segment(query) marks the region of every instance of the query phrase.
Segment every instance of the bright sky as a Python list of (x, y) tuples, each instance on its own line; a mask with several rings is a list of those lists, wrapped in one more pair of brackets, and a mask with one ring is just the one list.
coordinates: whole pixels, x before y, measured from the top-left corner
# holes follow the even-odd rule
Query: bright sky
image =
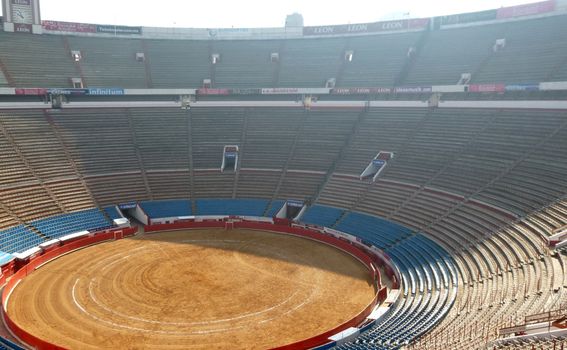
[(210, 0), (200, 1), (178, 0), (40, 0), (42, 19), (76, 22), (104, 24), (117, 24), (139, 26), (210, 28), (235, 27), (247, 28), (256, 27), (283, 27), (286, 15), (296, 12), (302, 13), (306, 25), (319, 25), (370, 22), (407, 17), (417, 18), (477, 11), (534, 2), (539, 0), (355, 0)]

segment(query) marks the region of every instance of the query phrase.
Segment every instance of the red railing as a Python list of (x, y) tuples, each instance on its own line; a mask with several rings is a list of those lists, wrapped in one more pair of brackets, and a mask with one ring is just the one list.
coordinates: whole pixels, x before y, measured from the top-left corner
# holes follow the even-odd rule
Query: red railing
[(14, 264), (9, 265), (15, 270), (10, 271), (11, 278), (5, 286), (2, 294), (3, 316), (6, 325), (11, 332), (24, 343), (37, 349), (56, 350), (65, 349), (41, 339), (29, 333), (17, 325), (9, 316), (7, 312), (7, 303), (12, 291), (21, 280), (40, 266), (66, 253), (86, 246), (106, 241), (115, 239), (115, 232), (122, 231), (122, 236), (129, 236), (137, 233), (137, 228), (123, 228), (125, 229), (111, 230), (100, 233), (96, 233), (91, 236), (83, 237), (73, 241), (68, 242), (56, 248), (40, 253), (32, 258), (24, 265)]
[[(350, 320), (334, 328), (316, 336), (283, 346), (274, 348), (280, 350), (292, 350), (316, 347), (330, 342), (329, 337), (347, 329), (361, 325), (377, 304), (382, 302), (386, 299), (387, 293), (386, 288), (380, 288), (379, 270), (373, 267), (374, 259), (359, 247), (337, 238), (314, 230), (292, 226), (286, 221), (282, 221), (275, 224), (263, 222), (243, 221), (232, 221), (231, 227), (263, 230), (302, 237), (324, 243), (335, 247), (351, 255), (361, 261), (368, 269), (375, 283), (376, 295), (366, 308)], [(16, 271), (4, 289), (2, 296), (4, 311), (4, 320), (9, 329), (23, 342), (37, 349), (55, 350), (64, 349), (34, 336), (21, 328), (11, 320), (6, 311), (8, 298), (12, 291), (19, 282), (38, 267), (47, 262), (73, 250), (86, 246), (121, 237), (121, 235), (115, 235), (115, 230), (113, 230), (69, 242), (57, 248), (48, 250), (39, 255), (34, 257), (28, 262)], [(146, 225), (145, 232), (154, 232), (167, 230), (209, 228), (225, 228), (227, 223), (223, 220), (212, 220), (208, 221), (183, 221), (174, 223)], [(134, 234), (137, 230), (129, 231), (122, 229), (124, 236)]]
[[(283, 221), (278, 224), (274, 224), (265, 222), (243, 221), (235, 221), (230, 226), (234, 228), (242, 228), (262, 230), (297, 236), (304, 238), (313, 240), (333, 246), (353, 256), (362, 262), (368, 268), (371, 275), (376, 281), (377, 293), (373, 299), (364, 310), (351, 319), (340, 325), (328, 331), (313, 337), (272, 349), (273, 350), (292, 350), (307, 349), (325, 344), (330, 342), (329, 337), (349, 328), (358, 326), (365, 320), (372, 311), (376, 305), (384, 301), (387, 296), (387, 291), (385, 287), (380, 289), (380, 279), (374, 274), (374, 270), (371, 266), (374, 260), (361, 249), (352, 244), (329, 235), (321, 233), (317, 231), (295, 226), (290, 226), (288, 221)], [(163, 230), (210, 228), (222, 228), (226, 227), (226, 222), (222, 220), (201, 221), (188, 221), (163, 224), (148, 225), (144, 228), (146, 232), (155, 232)]]

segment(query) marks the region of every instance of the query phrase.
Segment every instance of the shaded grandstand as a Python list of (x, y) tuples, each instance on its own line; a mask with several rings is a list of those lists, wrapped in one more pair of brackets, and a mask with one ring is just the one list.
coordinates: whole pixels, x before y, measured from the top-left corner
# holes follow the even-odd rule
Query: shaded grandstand
[[(251, 95), (203, 96), (190, 109), (157, 105), (176, 94), (151, 96), (156, 105), (147, 108), (129, 106), (127, 102), (143, 100), (141, 96), (102, 99), (100, 107), (52, 109), (50, 104), (22, 109), (0, 107), (0, 252), (20, 253), (45, 241), (79, 231), (108, 228), (119, 215), (114, 205), (138, 201), (150, 217), (212, 215), (273, 216), (287, 198), (313, 203), (300, 220), (350, 233), (390, 254), (398, 267), (403, 280), (399, 301), (374, 327), (340, 349), (374, 349), (379, 348), (444, 349), (483, 348), (499, 337), (498, 329), (520, 323), (526, 315), (557, 309), (567, 304), (566, 256), (548, 246), (550, 236), (567, 224), (567, 113), (565, 108), (523, 106), (522, 100), (560, 100), (564, 91), (465, 91), (473, 84), (533, 84), (567, 81), (567, 16), (561, 12), (550, 16), (399, 33), (295, 39), (245, 40), (174, 40), (150, 38), (81, 37), (70, 35), (31, 35), (0, 32), (0, 87), (68, 88), (72, 77), (80, 77), (84, 87), (159, 88), (201, 88), (207, 78), (214, 88), (321, 88), (333, 77), (336, 88), (455, 85), (464, 91), (438, 96), (458, 103), (448, 106), (417, 102), (430, 100), (432, 92), (403, 95), (390, 94), (320, 95), (321, 105), (290, 104), (306, 94), (280, 96)], [(396, 154), (376, 181), (362, 180), (360, 175), (380, 150)], [(224, 146), (239, 145), (239, 160), (235, 171), (220, 171)], [(41, 96), (6, 98), (6, 102), (44, 103)], [(483, 100), (515, 102), (514, 107), (483, 105)], [(80, 50), (83, 59), (75, 63), (68, 50)], [(494, 50), (496, 40), (506, 38), (503, 50)], [(210, 62), (212, 53), (221, 55), (220, 64)], [(459, 84), (463, 73), (470, 73), (470, 82)], [(365, 101), (358, 106), (339, 104), (344, 101)], [(385, 100), (407, 102), (396, 105), (379, 104)], [(511, 344), (529, 347), (534, 339)], [(344, 59), (346, 51), (353, 51), (352, 63)], [(68, 102), (89, 101), (84, 95)], [(558, 344), (547, 338), (541, 346)], [(119, 101), (124, 105), (110, 106), (103, 103)], [(133, 59), (142, 52), (145, 60)], [(269, 58), (277, 51), (278, 61)]]

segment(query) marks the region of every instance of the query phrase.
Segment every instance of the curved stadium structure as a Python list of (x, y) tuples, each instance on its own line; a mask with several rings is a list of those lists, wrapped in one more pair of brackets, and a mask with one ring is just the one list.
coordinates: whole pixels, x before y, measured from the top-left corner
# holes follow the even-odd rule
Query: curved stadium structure
[(157, 28), (116, 27), (109, 33), (95, 25), (44, 21), (41, 35), (0, 32), (0, 244), (4, 282), (30, 250), (50, 240), (86, 230), (109, 230), (122, 215), (117, 206), (128, 203), (142, 209), (150, 219), (206, 215), (273, 217), (287, 200), (302, 201), (305, 207), (295, 221), (344, 232), (380, 249), (394, 261), (400, 276), (399, 296), (382, 315), (342, 341), (330, 340), (320, 349), (472, 349), (497, 348), (554, 349), (564, 343), (567, 296), (566, 245), (567, 225), (567, 4), (559, 0), (439, 18), (371, 23), (358, 26), (293, 27), (269, 30), (169, 30)]

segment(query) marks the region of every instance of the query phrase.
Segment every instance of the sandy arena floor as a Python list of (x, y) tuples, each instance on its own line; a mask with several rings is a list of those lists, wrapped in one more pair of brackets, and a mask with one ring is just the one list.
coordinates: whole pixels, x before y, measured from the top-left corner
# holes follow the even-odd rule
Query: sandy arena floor
[(44, 266), (23, 280), (9, 299), (8, 313), (16, 323), (34, 335), (70, 349), (110, 348), (115, 349), (263, 349), (287, 344), (322, 333), (355, 316), (372, 300), (374, 292), (366, 267), (350, 256), (326, 245), (304, 239), (271, 233), (248, 230), (200, 230), (159, 233), (95, 245), (62, 257)]

